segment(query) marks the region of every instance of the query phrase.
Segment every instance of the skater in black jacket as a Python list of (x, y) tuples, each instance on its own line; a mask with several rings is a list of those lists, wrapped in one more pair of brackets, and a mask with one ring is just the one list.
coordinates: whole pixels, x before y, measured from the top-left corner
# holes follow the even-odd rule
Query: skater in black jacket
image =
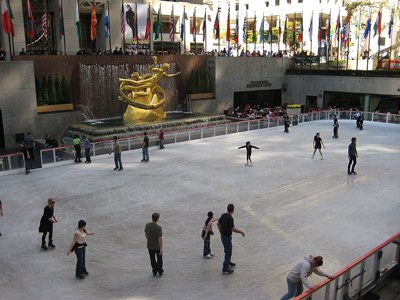
[(251, 157), (252, 150), (251, 150), (252, 148), (259, 149), (258, 147), (251, 145), (250, 141), (247, 141), (245, 145), (238, 148), (239, 149), (246, 148), (247, 154), (246, 159), (247, 157), (247, 162), (245, 166), (252, 166), (252, 162)]

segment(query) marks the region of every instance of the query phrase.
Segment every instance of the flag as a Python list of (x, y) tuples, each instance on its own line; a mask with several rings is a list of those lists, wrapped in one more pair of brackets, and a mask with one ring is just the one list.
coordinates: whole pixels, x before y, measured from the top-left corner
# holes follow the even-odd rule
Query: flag
[(104, 21), (105, 27), (105, 38), (106, 40), (109, 36), (110, 28), (110, 21), (108, 8), (106, 6), (105, 11), (105, 17)]
[(380, 36), (381, 32), (381, 11), (379, 10), (376, 22), (375, 23), (373, 28), (374, 30), (374, 37), (375, 37), (377, 32), (378, 32)]
[(121, 34), (124, 35), (126, 30), (125, 16), (123, 4), (122, 3), (121, 10)]
[(335, 34), (337, 41), (338, 45), (340, 45), (340, 35), (341, 23), (340, 10), (339, 12), (335, 28)]
[(313, 27), (313, 12), (311, 18), (309, 28), (308, 32), (309, 31), (310, 42), (311, 40), (312, 42)]
[(392, 34), (394, 22), (394, 11), (392, 8), (391, 12), (391, 16), (390, 19), (388, 33), (390, 39)]
[(149, 40), (150, 38), (151, 21), (150, 20), (150, 4), (148, 5), (147, 16), (145, 32), (144, 40)]
[(156, 40), (159, 39), (161, 30), (161, 18), (160, 14), (161, 6), (158, 11), (156, 24), (155, 27), (155, 38)]
[(239, 40), (239, 14), (237, 11), (236, 22), (235, 26), (234, 39), (235, 43), (238, 44)]
[(292, 34), (293, 44), (295, 44), (296, 38), (296, 14), (295, 12), (294, 19), (294, 20), (292, 24)]
[(364, 33), (364, 39), (365, 39), (369, 36), (371, 28), (371, 14), (368, 18), (367, 22), (366, 23), (366, 27)]
[(287, 42), (287, 16), (285, 16), (284, 28), (283, 37), (283, 43), (286, 44)]
[(330, 19), (330, 15), (326, 22), (325, 35), (326, 39), (329, 44), (330, 40), (330, 30), (331, 32), (330, 28), (331, 26), (330, 21), (331, 23)]
[(356, 20), (355, 29), (355, 39), (357, 39), (358, 41), (359, 37), (359, 20)]
[(245, 17), (243, 24), (243, 40), (247, 45), (247, 11)]
[(228, 8), (227, 26), (226, 41), (229, 42), (230, 42), (230, 8)]
[(253, 41), (255, 44), (256, 40), (256, 31), (257, 33), (256, 25), (257, 27), (256, 22), (256, 14), (254, 17), (253, 29), (252, 31), (253, 37)]
[(261, 21), (260, 24), (259, 34), (260, 36), (260, 43), (264, 43), (264, 21), (265, 23), (264, 18), (264, 13)]
[(96, 38), (96, 34), (97, 18), (95, 7), (95, 0), (92, 1), (91, 16), (91, 39), (93, 42)]
[(186, 15), (185, 11), (185, 7), (183, 13), (181, 20), (180, 31), (180, 39), (183, 40), (184, 40), (185, 26), (185, 13)]
[(47, 11), (45, 10), (44, 9), (43, 14), (41, 20), (41, 27), (44, 35), (47, 39)]
[(269, 25), (268, 36), (268, 42), (271, 43), (272, 43), (272, 37), (273, 39), (272, 30), (273, 29), (272, 22), (272, 14), (271, 16)]
[(216, 39), (220, 39), (220, 33), (219, 16), (219, 6), (218, 8), (215, 20), (213, 30), (214, 28), (215, 37)]
[(318, 44), (322, 43), (321, 42), (322, 36), (321, 30), (322, 32), (321, 26), (322, 26), (321, 22), (322, 24), (322, 14), (320, 13), (319, 12), (318, 28), (318, 36), (317, 34)]
[(205, 42), (206, 38), (206, 27), (207, 29), (206, 20), (207, 22), (206, 16), (207, 18), (206, 13), (206, 9), (205, 11), (203, 23), (202, 29), (203, 33), (203, 42)]
[(301, 16), (300, 21), (300, 25), (298, 37), (298, 42), (301, 43), (302, 43), (303, 39), (303, 19)]
[(173, 7), (171, 11), (170, 22), (170, 31), (169, 38), (170, 42), (173, 42), (174, 44), (174, 37), (175, 33), (174, 26), (174, 14)]
[(34, 19), (31, 5), (30, 0), (27, 0), (28, 19), (28, 35), (30, 40), (32, 40), (33, 39), (35, 35), (34, 28)]
[(64, 28), (63, 9), (62, 0), (59, 0), (59, 32), (60, 38), (61, 40), (63, 36), (64, 38), (65, 33)]
[(15, 37), (15, 31), (14, 22), (14, 18), (11, 6), (9, 0), (4, 0), (7, 2), (9, 18), (10, 19), (11, 31), (12, 36)]
[(81, 30), (80, 21), (79, 10), (78, 1), (76, 1), (75, 10), (75, 24), (77, 29), (77, 33), (79, 38), (80, 41), (81, 39)]
[(6, 0), (2, 0), (1, 8), (2, 12), (2, 26), (4, 31), (8, 34), (12, 33), (11, 32), (11, 24), (9, 12), (8, 5)]
[(193, 39), (195, 42), (196, 38), (196, 9), (194, 9), (192, 22), (191, 33), (193, 35)]

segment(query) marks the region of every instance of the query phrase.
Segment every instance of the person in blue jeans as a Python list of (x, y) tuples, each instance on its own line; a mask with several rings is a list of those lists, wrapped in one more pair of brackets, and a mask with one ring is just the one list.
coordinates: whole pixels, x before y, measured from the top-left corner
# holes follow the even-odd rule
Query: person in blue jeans
[(232, 232), (239, 233), (244, 237), (245, 236), (245, 232), (235, 227), (234, 222), (232, 215), (234, 212), (234, 205), (230, 203), (227, 207), (227, 213), (222, 214), (218, 222), (217, 226), (219, 230), (221, 235), (221, 239), (224, 249), (225, 257), (224, 259), (222, 273), (227, 274), (231, 274), (235, 271), (231, 268), (237, 265), (231, 261), (232, 251)]
[(313, 273), (322, 276), (332, 279), (332, 276), (328, 275), (317, 268), (323, 265), (323, 256), (318, 256), (314, 257), (311, 255), (307, 256), (301, 261), (291, 270), (287, 276), (288, 292), (283, 296), (282, 296), (281, 300), (287, 300), (297, 296), (303, 293), (303, 285), (310, 289), (314, 288), (309, 282), (307, 278)]
[(90, 151), (92, 146), (91, 143), (88, 138), (84, 135), (82, 137), (83, 139), (85, 151), (85, 155), (86, 159), (85, 163), (89, 164), (90, 163), (91, 163)]
[(145, 133), (144, 131), (144, 137), (142, 146), (143, 158), (141, 162), (149, 162), (149, 155), (148, 151), (149, 145), (149, 138), (146, 131)]
[(118, 141), (118, 137), (116, 136), (114, 136), (114, 141), (113, 145), (112, 150), (109, 154), (114, 153), (114, 158), (115, 166), (114, 171), (117, 170), (122, 171), (123, 169), (121, 157), (121, 151), (122, 153), (121, 147)]
[(204, 225), (202, 235), (204, 242), (203, 253), (203, 257), (206, 258), (211, 258), (215, 255), (211, 252), (210, 241), (211, 235), (215, 235), (214, 234), (212, 226), (212, 223), (219, 220), (217, 220), (213, 219), (213, 212), (209, 211), (207, 215), (207, 218)]
[(71, 244), (67, 252), (67, 255), (71, 254), (74, 250), (77, 258), (76, 273), (76, 279), (84, 279), (89, 274), (86, 268), (85, 253), (85, 248), (87, 247), (86, 238), (87, 235), (92, 235), (95, 233), (88, 233), (86, 230), (86, 223), (83, 219), (78, 222), (78, 228), (74, 236)]

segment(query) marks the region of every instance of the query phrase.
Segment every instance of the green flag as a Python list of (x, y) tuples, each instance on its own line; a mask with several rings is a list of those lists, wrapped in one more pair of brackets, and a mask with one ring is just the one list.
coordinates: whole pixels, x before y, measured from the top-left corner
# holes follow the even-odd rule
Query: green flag
[(160, 8), (158, 11), (156, 26), (155, 29), (155, 38), (156, 40), (160, 38), (159, 37), (161, 30), (161, 23), (160, 12)]

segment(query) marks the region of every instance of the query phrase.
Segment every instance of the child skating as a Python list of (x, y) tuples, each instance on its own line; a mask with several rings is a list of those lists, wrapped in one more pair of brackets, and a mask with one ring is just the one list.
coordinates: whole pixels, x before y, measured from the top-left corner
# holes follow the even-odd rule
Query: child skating
[(315, 154), (317, 150), (318, 149), (321, 156), (321, 160), (323, 160), (323, 156), (321, 150), (321, 144), (325, 150), (324, 142), (323, 144), (322, 140), (320, 136), (320, 133), (316, 133), (316, 135), (314, 137), (313, 145), (314, 149), (313, 156), (312, 154), (312, 159), (313, 159)]
[(247, 153), (246, 160), (247, 158), (247, 162), (245, 166), (251, 166), (249, 167), (253, 166), (251, 158), (252, 148), (259, 149), (258, 147), (251, 145), (250, 141), (248, 141), (247, 140), (246, 145), (239, 147), (238, 149), (246, 148)]

